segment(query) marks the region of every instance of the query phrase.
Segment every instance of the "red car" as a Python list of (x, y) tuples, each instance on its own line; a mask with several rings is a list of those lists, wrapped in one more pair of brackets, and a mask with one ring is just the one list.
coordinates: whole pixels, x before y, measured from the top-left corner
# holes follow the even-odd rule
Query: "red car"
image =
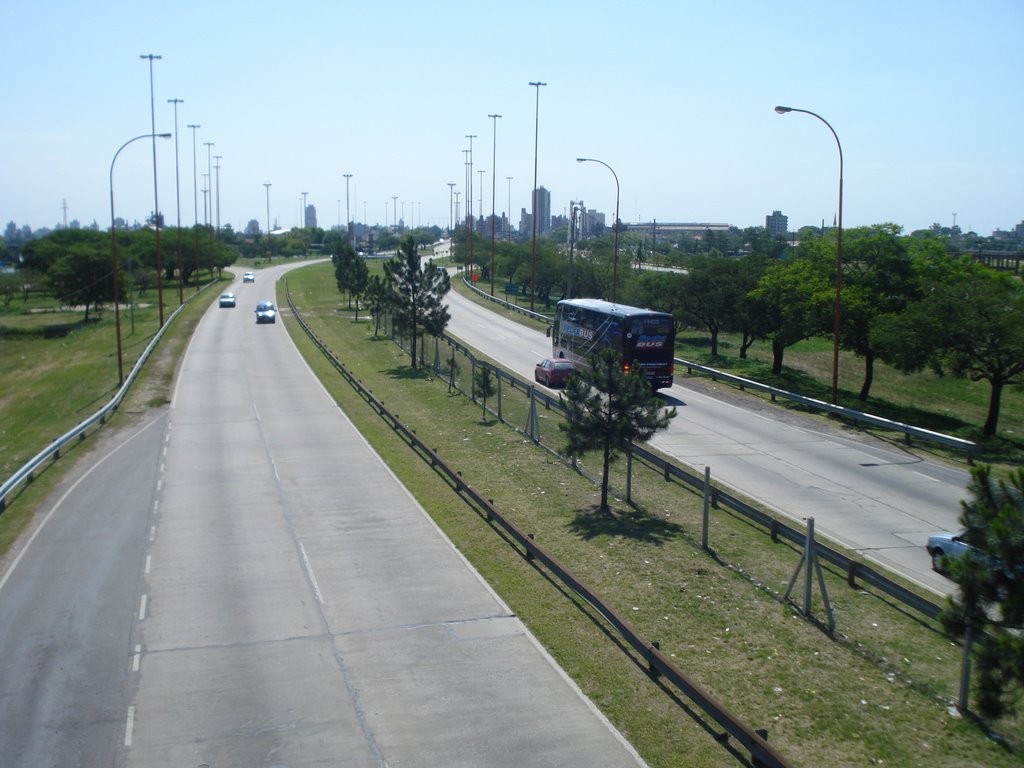
[(575, 371), (571, 361), (559, 358), (549, 358), (541, 361), (535, 367), (535, 381), (551, 388), (564, 386), (568, 377)]

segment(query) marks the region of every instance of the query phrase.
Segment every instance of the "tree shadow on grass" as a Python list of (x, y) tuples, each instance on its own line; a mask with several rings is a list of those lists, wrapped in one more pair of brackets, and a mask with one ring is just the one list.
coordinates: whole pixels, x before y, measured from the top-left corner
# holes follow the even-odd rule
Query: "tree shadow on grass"
[(684, 529), (681, 525), (656, 518), (635, 507), (621, 508), (615, 511), (603, 511), (596, 505), (588, 508), (577, 510), (575, 518), (569, 525), (569, 530), (586, 540), (604, 536), (627, 538), (659, 545), (681, 537), (684, 533)]
[(398, 366), (383, 370), (380, 372), (393, 379), (416, 380), (425, 380), (433, 376), (432, 371), (422, 368), (414, 368), (407, 366)]

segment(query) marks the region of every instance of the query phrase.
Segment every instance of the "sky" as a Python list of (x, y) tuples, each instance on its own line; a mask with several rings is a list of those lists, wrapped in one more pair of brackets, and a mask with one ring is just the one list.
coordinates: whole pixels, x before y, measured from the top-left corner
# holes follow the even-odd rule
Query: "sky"
[[(552, 214), (565, 214), (576, 200), (613, 218), (617, 202), (623, 222), (707, 222), (760, 227), (775, 209), (789, 216), (790, 229), (833, 222), (838, 211), (839, 147), (827, 124), (806, 113), (775, 114), (776, 104), (812, 111), (831, 125), (843, 147), (843, 227), (895, 222), (908, 232), (937, 223), (987, 235), (1024, 221), (1024, 1), (862, 0), (856, 3), (739, 0), (448, 2), (313, 0), (301, 3), (223, 0), (156, 2), (1, 1), (0, 224), (53, 228), (65, 221), (110, 228), (112, 162), (115, 216), (143, 222), (154, 208), (153, 140), (129, 141), (154, 129), (178, 135), (156, 143), (156, 197), (168, 225), (218, 220), (241, 231), (250, 220), (285, 228), (302, 225), (302, 200), (315, 206), (320, 227), (345, 221), (448, 226), (456, 194), (464, 215), (470, 175), (474, 213), (510, 212), (514, 227), (536, 181), (551, 192)], [(210, 213), (202, 191), (210, 171)]]

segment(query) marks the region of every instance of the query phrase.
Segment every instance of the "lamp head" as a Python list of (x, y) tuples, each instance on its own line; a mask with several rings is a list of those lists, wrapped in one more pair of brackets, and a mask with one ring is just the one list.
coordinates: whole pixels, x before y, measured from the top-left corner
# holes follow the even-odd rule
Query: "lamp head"
[(785, 114), (791, 112), (792, 108), (784, 106), (776, 106), (774, 109), (775, 112), (779, 114)]
[(156, 135), (159, 138), (170, 138), (172, 137), (172, 133), (161, 133)]
[(584, 162), (588, 159), (586, 158), (577, 157), (576, 160), (578, 162)]

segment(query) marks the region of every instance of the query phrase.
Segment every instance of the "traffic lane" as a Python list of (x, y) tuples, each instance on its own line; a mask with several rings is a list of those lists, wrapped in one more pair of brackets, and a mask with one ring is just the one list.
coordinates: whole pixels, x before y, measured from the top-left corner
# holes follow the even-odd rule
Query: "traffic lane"
[(138, 627), (145, 641), (128, 764), (256, 763), (261, 760), (420, 764), (429, 753), (442, 765), (519, 765), (540, 746), (548, 746), (565, 766), (642, 764), (571, 683), (562, 676), (518, 621), (459, 555), (331, 401), (294, 349), (281, 324), (256, 327), (253, 319), (214, 321), (209, 315), (202, 321), (184, 362), (174, 402), (161, 510), (148, 585), (152, 612)]
[[(843, 436), (836, 427), (755, 401), (743, 406), (678, 384), (663, 392), (668, 403), (679, 404), (677, 418), (650, 444), (697, 469), (710, 465), (717, 481), (765, 504), (783, 516), (800, 522), (813, 515), (820, 531), (872, 559), (943, 595), (952, 591), (951, 583), (933, 573), (922, 555), (927, 534), (936, 530), (955, 530), (968, 473), (916, 458), (861, 436), (856, 439)], [(538, 331), (506, 319), (454, 292), (449, 294), (452, 318), (450, 332), (526, 378), (532, 378), (535, 362), (550, 354), (550, 340)], [(501, 343), (492, 338), (500, 333)]]
[(128, 696), (131, 627), (138, 607), (145, 545), (150, 534), (155, 479), (164, 441), (165, 411), (160, 411), (139, 426), (97, 433), (95, 446), (77, 460), (67, 479), (37, 512), (38, 524), (0, 578), (0, 656), (5, 660), (0, 685), (0, 751), (5, 765), (95, 766), (112, 764), (112, 750), (121, 737)]

